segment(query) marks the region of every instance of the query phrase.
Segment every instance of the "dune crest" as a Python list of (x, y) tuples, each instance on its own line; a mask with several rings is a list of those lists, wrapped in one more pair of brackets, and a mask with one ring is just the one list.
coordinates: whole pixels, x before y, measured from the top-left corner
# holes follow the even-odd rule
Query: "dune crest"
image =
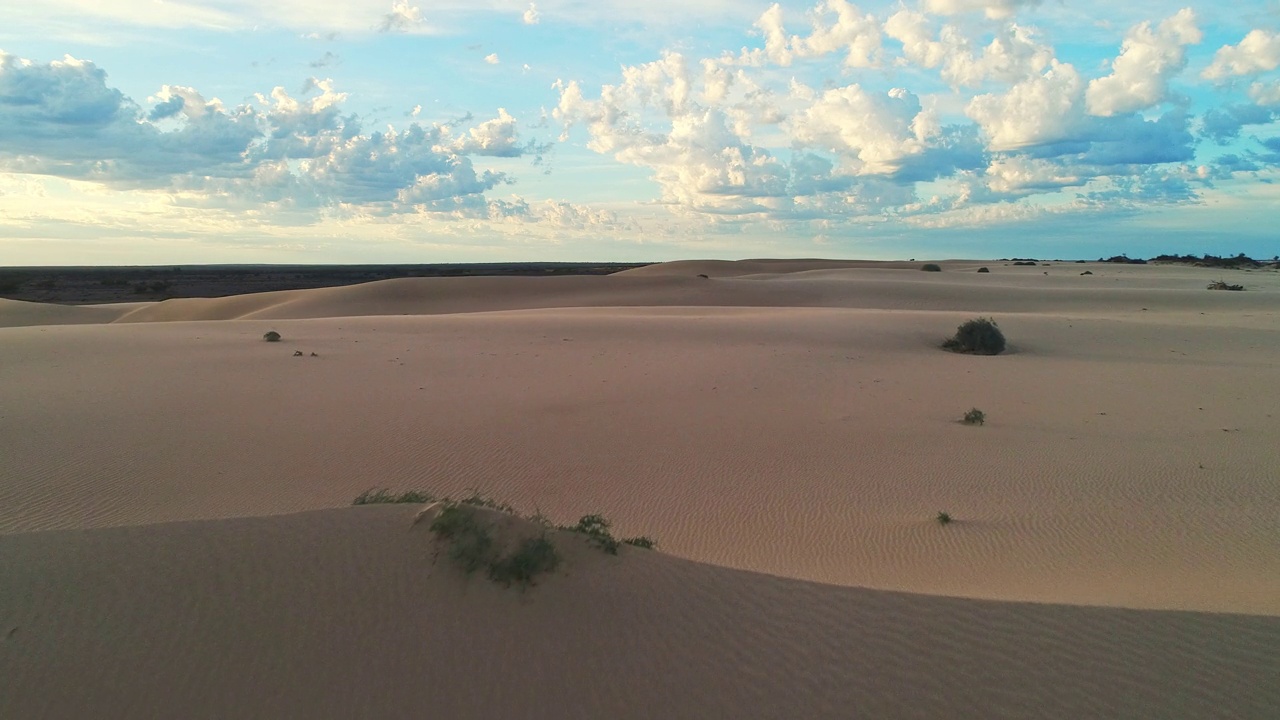
[(9, 573), (0, 644), (0, 670), (9, 681), (0, 705), (4, 717), (75, 717), (91, 706), (95, 717), (407, 717), (423, 710), (449, 718), (665, 717), (952, 718), (1102, 717), (1147, 718), (1266, 718), (1280, 700), (1273, 666), (1280, 619), (968, 601), (822, 586), (703, 565), (648, 551), (626, 549), (617, 557), (585, 551), (535, 587), (523, 592), (462, 574), (446, 563), (423, 530), (412, 523), (415, 507), (384, 506), (331, 510), (285, 516), (0, 537), (0, 557)]

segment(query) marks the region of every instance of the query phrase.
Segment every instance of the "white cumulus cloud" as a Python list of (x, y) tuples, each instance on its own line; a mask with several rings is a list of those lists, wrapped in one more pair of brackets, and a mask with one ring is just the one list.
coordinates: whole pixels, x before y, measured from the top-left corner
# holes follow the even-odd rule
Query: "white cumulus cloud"
[(1186, 46), (1200, 43), (1202, 36), (1192, 10), (1187, 7), (1154, 28), (1148, 23), (1143, 23), (1130, 30), (1123, 44), (1120, 55), (1112, 62), (1112, 74), (1090, 81), (1086, 96), (1088, 112), (1094, 115), (1105, 116), (1142, 110), (1164, 101), (1168, 91), (1169, 80), (1186, 66)]
[(929, 12), (944, 15), (951, 15), (969, 12), (982, 12), (989, 18), (997, 19), (1011, 17), (1020, 7), (1037, 5), (1041, 0), (925, 0), (925, 7)]
[(1213, 61), (1202, 73), (1202, 77), (1213, 80), (1219, 80), (1234, 76), (1249, 75), (1280, 68), (1280, 33), (1275, 33), (1260, 29), (1250, 31), (1237, 45), (1225, 45), (1218, 50)]
[(989, 139), (991, 149), (999, 151), (1012, 150), (1070, 139), (1081, 126), (1083, 115), (1082, 103), (1084, 87), (1083, 81), (1074, 66), (1054, 60), (1046, 72), (1019, 83), (1003, 94), (986, 94), (973, 97), (966, 111), (968, 116), (977, 122)]
[(396, 0), (392, 5), (391, 10), (382, 17), (377, 29), (381, 32), (407, 32), (422, 26), (424, 22), (420, 8), (410, 4), (409, 0)]
[(524, 12), (522, 16), (523, 22), (528, 25), (538, 24), (540, 21), (540, 14), (536, 6), (536, 4), (531, 2), (528, 7)]

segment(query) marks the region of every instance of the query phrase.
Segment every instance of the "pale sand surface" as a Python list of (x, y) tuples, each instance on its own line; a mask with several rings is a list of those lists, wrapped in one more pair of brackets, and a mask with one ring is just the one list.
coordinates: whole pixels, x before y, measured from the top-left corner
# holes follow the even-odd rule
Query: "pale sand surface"
[[(1280, 701), (1280, 410), (1274, 399), (1280, 353), (1280, 275), (1171, 267), (1056, 264), (1032, 268), (953, 260), (938, 274), (871, 263), (747, 261), (664, 264), (607, 277), (403, 279), (350, 287), (83, 309), (0, 301), (0, 505), (0, 659), (14, 693), (0, 693), (0, 717), (402, 717), (440, 709), (440, 717), (1268, 717)], [(405, 508), (354, 508), (250, 518), (342, 506), (371, 486), (463, 493), (470, 487), (565, 521), (598, 510), (622, 533), (656, 535), (663, 553), (572, 557), (564, 571), (525, 594), (451, 576)], [(993, 314), (1012, 343), (1004, 356), (968, 358), (936, 349), (961, 320)], [(1218, 276), (1248, 286), (1243, 294), (1203, 289)], [(984, 428), (955, 422), (973, 405), (988, 413)], [(944, 528), (931, 520), (943, 508), (959, 520)], [(270, 328), (285, 335), (277, 345), (259, 339)]]

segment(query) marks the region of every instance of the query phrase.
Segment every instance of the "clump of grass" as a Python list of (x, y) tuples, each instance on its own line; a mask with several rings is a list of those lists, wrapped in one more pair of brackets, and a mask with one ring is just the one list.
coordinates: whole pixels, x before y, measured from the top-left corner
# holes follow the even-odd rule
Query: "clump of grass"
[(269, 331), (263, 335), (263, 339), (268, 342), (279, 342), (281, 339), (281, 335), (273, 330)]
[[(430, 524), (429, 530), (439, 539), (448, 542), (447, 557), (468, 575), (485, 568), (490, 579), (508, 586), (517, 584), (524, 588), (531, 586), (538, 575), (556, 570), (562, 560), (548, 532), (554, 529), (569, 531), (585, 535), (590, 543), (608, 554), (616, 555), (620, 546), (624, 544), (651, 550), (658, 545), (654, 539), (646, 536), (618, 539), (610, 533), (611, 523), (600, 514), (585, 515), (573, 526), (556, 526), (540, 512), (524, 517), (510, 504), (499, 501), (473, 490), (470, 495), (459, 500), (440, 498), (443, 505)], [(542, 529), (538, 535), (521, 539), (512, 551), (504, 554), (493, 534), (491, 524), (485, 522), (480, 512), (481, 508), (497, 511), (535, 523)], [(353, 501), (353, 505), (412, 503), (424, 504), (436, 501), (436, 497), (424, 491), (412, 490), (398, 493), (376, 488), (365, 491)]]
[(1206, 289), (1215, 290), (1242, 291), (1245, 289), (1243, 285), (1233, 284), (1229, 284), (1222, 280), (1211, 282)]
[(990, 273), (990, 272), (989, 268), (985, 267), (980, 267), (977, 271), (977, 273)]
[(942, 525), (946, 525), (952, 522), (953, 520), (952, 516), (948, 512), (944, 511), (939, 511), (935, 519)]
[(611, 523), (600, 514), (592, 514), (581, 517), (576, 525), (568, 526), (561, 526), (559, 529), (585, 535), (589, 543), (608, 554), (616, 555), (621, 544), (625, 544), (645, 549), (652, 549), (657, 546), (656, 540), (646, 536), (619, 539), (614, 537), (611, 532)]
[(966, 412), (962, 420), (963, 424), (976, 425), (985, 425), (985, 413), (981, 410), (977, 408), (973, 408), (967, 412)]
[(500, 560), (496, 555), (494, 539), (487, 526), (481, 524), (474, 509), (457, 503), (449, 503), (442, 508), (430, 526), (430, 530), (439, 538), (449, 541), (449, 558), (466, 573), (470, 574), (483, 567), (492, 565)]
[(977, 318), (965, 322), (959, 326), (955, 335), (943, 343), (942, 347), (957, 353), (962, 353), (984, 355), (996, 355), (1006, 350), (1006, 339), (994, 320), (987, 318)]
[(519, 516), (519, 514), (513, 506), (507, 503), (500, 502), (477, 491), (472, 491), (472, 494), (458, 501), (459, 503), (476, 507), (486, 508), (499, 511), (507, 514)]
[(595, 546), (608, 554), (617, 554), (620, 541), (614, 538), (610, 531), (611, 523), (600, 514), (592, 514), (581, 517), (576, 525), (563, 527), (562, 529), (581, 534), (586, 536), (589, 543)]
[(379, 489), (375, 488), (363, 492), (353, 500), (352, 505), (387, 504), (407, 504), (411, 503), (422, 504), (433, 502), (436, 498), (429, 493), (415, 490), (411, 490), (398, 493), (394, 493), (386, 489)]
[(938, 264), (934, 263), (925, 263), (921, 268), (922, 271), (931, 272), (941, 272), (942, 268)]
[(488, 574), (492, 580), (510, 586), (513, 582), (525, 587), (531, 586), (535, 577), (540, 574), (554, 571), (559, 566), (560, 557), (553, 543), (545, 533), (535, 537), (525, 538), (511, 555), (491, 561)]

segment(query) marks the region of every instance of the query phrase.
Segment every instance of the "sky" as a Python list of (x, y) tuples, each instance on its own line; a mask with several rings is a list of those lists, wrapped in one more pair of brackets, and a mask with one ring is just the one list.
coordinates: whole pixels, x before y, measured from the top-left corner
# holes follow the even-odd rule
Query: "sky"
[(0, 5), (0, 266), (237, 263), (404, 263), (542, 261), (653, 261), (686, 258), (813, 257), (851, 258), (1149, 257), (1163, 252), (1271, 257), (1280, 252), (1280, 0), (887, 0), (766, 3), (747, 0), (109, 0), (45, 0)]

